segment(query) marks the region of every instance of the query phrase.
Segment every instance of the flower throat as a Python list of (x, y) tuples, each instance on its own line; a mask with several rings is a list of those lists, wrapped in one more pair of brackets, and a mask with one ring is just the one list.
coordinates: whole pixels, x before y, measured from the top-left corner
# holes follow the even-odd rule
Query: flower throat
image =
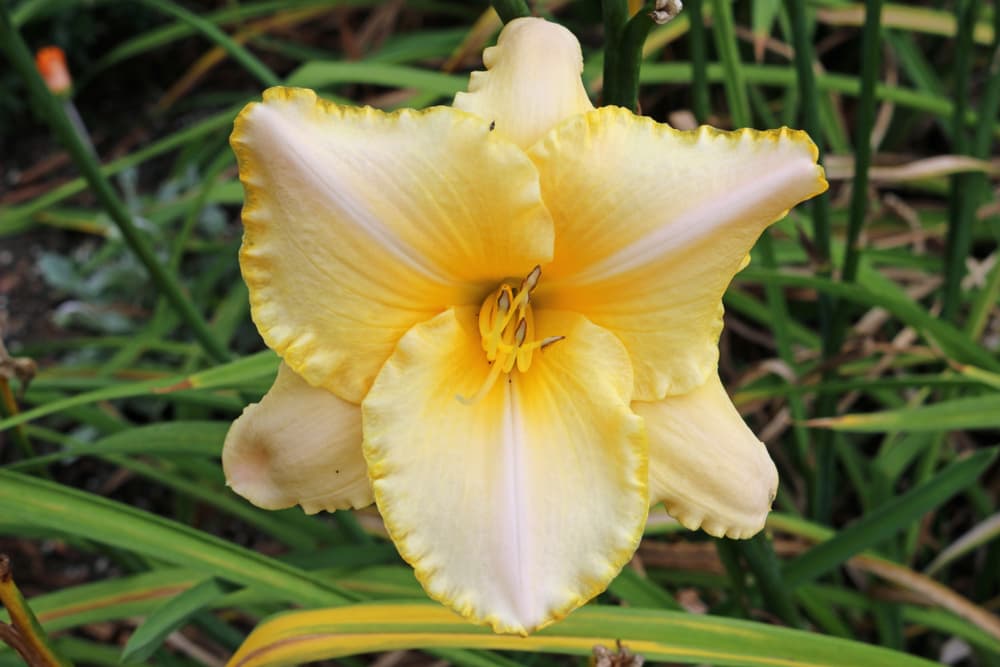
[(531, 304), (531, 294), (536, 287), (541, 276), (541, 268), (537, 266), (523, 279), (517, 289), (505, 283), (486, 297), (479, 311), (478, 323), (482, 346), (488, 360), (492, 365), (489, 373), (478, 390), (470, 397), (457, 396), (464, 404), (474, 404), (483, 398), (491, 389), (501, 374), (509, 374), (515, 366), (522, 373), (530, 368), (534, 351), (542, 349), (564, 338), (564, 336), (552, 336), (535, 341), (534, 321)]

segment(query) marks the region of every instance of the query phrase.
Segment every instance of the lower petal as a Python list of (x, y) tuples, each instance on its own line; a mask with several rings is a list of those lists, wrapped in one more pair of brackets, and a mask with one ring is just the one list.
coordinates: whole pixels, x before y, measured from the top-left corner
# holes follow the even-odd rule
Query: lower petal
[(228, 486), (255, 505), (270, 510), (286, 508), (298, 504), (308, 513), (365, 507), (373, 502), (366, 466), (361, 450), (361, 412), (359, 406), (340, 399), (329, 391), (311, 386), (283, 363), (273, 386), (258, 404), (250, 404), (229, 430), (223, 447), (222, 460)]
[(631, 556), (641, 536), (647, 509), (645, 440), (640, 419), (628, 408), (633, 380), (626, 350), (614, 336), (578, 315), (535, 311), (538, 336), (562, 335), (566, 338), (535, 354), (530, 369), (502, 378), (472, 406), (456, 397), (474, 395), (490, 370), (480, 345), (474, 309), (453, 309), (409, 330), (383, 368), (363, 404), (366, 456), (377, 503), (393, 540), (430, 595), (474, 621), (489, 623), (498, 632), (525, 634), (557, 620), (603, 590)]
[(663, 502), (668, 512), (689, 529), (702, 529), (715, 537), (748, 538), (762, 529), (776, 492), (778, 481), (777, 471), (765, 447), (747, 426), (729, 398), (717, 375), (713, 374), (705, 384), (689, 393), (653, 402), (633, 402), (632, 408), (645, 419), (649, 442), (649, 486), (651, 503)]

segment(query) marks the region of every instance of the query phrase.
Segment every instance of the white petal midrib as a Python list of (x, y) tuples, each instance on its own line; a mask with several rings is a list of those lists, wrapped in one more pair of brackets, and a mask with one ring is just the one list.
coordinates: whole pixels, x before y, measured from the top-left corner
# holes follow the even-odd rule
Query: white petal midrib
[(530, 519), (527, 493), (528, 477), (525, 473), (526, 453), (526, 436), (517, 394), (512, 375), (503, 387), (504, 395), (501, 442), (501, 464), (503, 477), (501, 507), (502, 534), (504, 575), (508, 582), (508, 590), (512, 592), (512, 609), (521, 623), (530, 624), (535, 611), (533, 583), (526, 574), (526, 568), (529, 561)]
[(741, 211), (750, 210), (807, 174), (803, 167), (814, 171), (814, 164), (800, 160), (790, 160), (781, 168), (772, 170), (764, 176), (750, 180), (728, 192), (723, 196), (685, 211), (666, 224), (660, 224), (651, 231), (571, 277), (575, 284), (592, 283), (610, 279), (617, 275), (635, 270), (691, 247), (739, 217)]

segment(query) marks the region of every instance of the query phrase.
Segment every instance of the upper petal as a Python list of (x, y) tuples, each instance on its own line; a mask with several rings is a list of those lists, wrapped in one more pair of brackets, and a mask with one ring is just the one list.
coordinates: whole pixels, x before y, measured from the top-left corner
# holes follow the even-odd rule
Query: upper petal
[(263, 509), (282, 509), (298, 504), (308, 513), (365, 507), (373, 502), (366, 466), (361, 449), (362, 436), (360, 407), (339, 398), (327, 390), (310, 386), (285, 364), (281, 364), (274, 385), (258, 404), (249, 405), (231, 427), (226, 437), (222, 454), (222, 461), (228, 485), (237, 493)]
[(748, 538), (762, 529), (777, 490), (778, 474), (765, 446), (755, 437), (733, 405), (717, 375), (713, 373), (703, 385), (684, 395), (672, 396), (656, 402), (634, 402), (632, 408), (645, 419), (649, 442), (649, 489), (651, 503), (663, 501), (668, 512), (689, 529), (702, 529), (715, 537)]
[(555, 259), (546, 269), (546, 281), (539, 289), (538, 302), (575, 310), (618, 335), (629, 350), (636, 371), (636, 399), (651, 400), (688, 391), (703, 383), (716, 366), (722, 310), (721, 297), (733, 276), (743, 265), (751, 247), (765, 227), (784, 216), (790, 207), (827, 189), (815, 147), (804, 132), (789, 130), (723, 132), (706, 127), (685, 133), (616, 107), (607, 107), (570, 119), (529, 150), (541, 173), (543, 196), (556, 224)]
[(519, 275), (552, 255), (552, 225), (540, 198), (536, 168), (518, 147), (494, 135), (483, 120), (447, 107), (387, 114), (370, 108), (344, 108), (318, 99), (311, 90), (276, 88), (265, 91), (263, 103), (248, 105), (239, 116), (231, 139), (246, 192), (241, 268), (249, 288), (253, 316), (263, 338), (300, 376), (358, 403), (400, 336), (413, 325), (452, 305), (475, 302), (487, 286), (508, 275)]
[(479, 402), (468, 406), (456, 397), (473, 395), (490, 369), (479, 342), (474, 309), (448, 311), (406, 333), (363, 403), (365, 453), (378, 506), (394, 542), (430, 595), (475, 621), (490, 623), (496, 632), (527, 633), (558, 619), (603, 590), (631, 556), (641, 536), (647, 510), (645, 445), (641, 422), (628, 407), (632, 381), (627, 355), (617, 338), (575, 314), (535, 312), (538, 336), (563, 335), (567, 338), (535, 354), (529, 370), (500, 379)]
[(529, 147), (564, 118), (594, 109), (580, 80), (584, 62), (579, 43), (571, 32), (562, 26), (542, 19), (525, 17), (513, 20), (506, 24), (500, 34), (497, 45), (484, 51), (483, 60), (487, 71), (473, 72), (470, 78), (469, 91), (456, 94), (453, 107), (474, 113), (495, 124), (495, 130), (522, 147)]

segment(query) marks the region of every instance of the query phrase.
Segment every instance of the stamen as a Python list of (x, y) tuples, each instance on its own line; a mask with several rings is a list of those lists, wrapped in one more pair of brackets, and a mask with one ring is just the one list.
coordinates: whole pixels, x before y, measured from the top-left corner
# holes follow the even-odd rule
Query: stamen
[(564, 336), (551, 336), (538, 341), (534, 340), (534, 325), (530, 295), (537, 286), (541, 276), (540, 266), (535, 266), (516, 290), (508, 284), (503, 284), (485, 299), (479, 313), (479, 327), (482, 347), (492, 365), (478, 390), (470, 396), (456, 396), (459, 401), (467, 405), (475, 404), (486, 396), (502, 374), (510, 374), (516, 365), (519, 372), (525, 372), (530, 368), (533, 352), (563, 340)]
[(480, 388), (470, 397), (465, 397), (461, 395), (456, 395), (456, 399), (460, 402), (466, 405), (474, 405), (484, 398), (493, 387), (500, 375), (502, 369), (499, 361), (493, 363), (490, 371)]
[(528, 275), (522, 282), (520, 290), (523, 292), (530, 292), (534, 290), (537, 285), (541, 275), (541, 271), (540, 266), (536, 265)]
[(555, 343), (565, 339), (565, 336), (560, 335), (558, 336), (551, 336), (547, 337), (541, 341), (539, 345), (539, 349), (543, 349)]

